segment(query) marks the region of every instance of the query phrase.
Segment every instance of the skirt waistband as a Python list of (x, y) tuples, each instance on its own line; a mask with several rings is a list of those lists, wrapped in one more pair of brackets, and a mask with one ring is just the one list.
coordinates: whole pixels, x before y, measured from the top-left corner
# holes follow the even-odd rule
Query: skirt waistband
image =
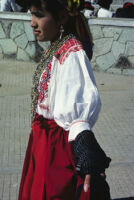
[(49, 126), (51, 128), (55, 128), (60, 126), (54, 121), (56, 120), (44, 118), (43, 115), (40, 115), (36, 113), (33, 123), (33, 125), (36, 124), (40, 125), (44, 127), (45, 126)]

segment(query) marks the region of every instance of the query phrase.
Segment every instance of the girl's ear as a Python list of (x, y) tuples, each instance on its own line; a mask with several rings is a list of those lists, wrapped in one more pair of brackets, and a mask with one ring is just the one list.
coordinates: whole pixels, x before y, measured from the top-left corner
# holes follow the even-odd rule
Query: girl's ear
[(68, 21), (69, 19), (69, 15), (67, 10), (66, 9), (62, 10), (59, 14), (59, 24), (65, 25)]

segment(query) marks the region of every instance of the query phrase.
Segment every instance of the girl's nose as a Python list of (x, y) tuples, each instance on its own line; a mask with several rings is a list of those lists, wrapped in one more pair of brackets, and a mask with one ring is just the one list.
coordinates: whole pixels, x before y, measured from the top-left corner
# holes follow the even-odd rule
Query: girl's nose
[(33, 17), (30, 23), (30, 26), (33, 28), (37, 27), (37, 23), (34, 19)]

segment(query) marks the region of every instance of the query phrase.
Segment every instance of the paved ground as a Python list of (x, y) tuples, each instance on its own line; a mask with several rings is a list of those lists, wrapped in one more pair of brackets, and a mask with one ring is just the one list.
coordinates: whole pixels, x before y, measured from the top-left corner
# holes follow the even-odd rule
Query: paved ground
[[(102, 101), (102, 110), (98, 121), (95, 126), (94, 131), (100, 143), (109, 156), (112, 157), (112, 162), (110, 167), (107, 171), (107, 175), (111, 190), (112, 199), (119, 199), (123, 200), (134, 199), (134, 77), (123, 76), (101, 73), (96, 72), (95, 74)], [(18, 190), (22, 165), (29, 135), (30, 129), (30, 99), (31, 75), (36, 64), (30, 63), (8, 61), (0, 61), (0, 200), (17, 200)]]

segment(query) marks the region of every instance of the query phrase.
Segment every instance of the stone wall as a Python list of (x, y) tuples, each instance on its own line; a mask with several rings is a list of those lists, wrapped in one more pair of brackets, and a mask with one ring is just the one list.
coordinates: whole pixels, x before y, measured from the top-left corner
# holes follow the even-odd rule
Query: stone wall
[[(94, 18), (88, 20), (90, 26), (94, 41), (94, 52), (93, 56), (92, 63), (93, 68), (97, 70), (110, 72), (114, 73), (125, 74), (134, 74), (134, 24), (133, 20), (129, 19), (100, 19)], [(0, 13), (0, 59), (15, 59), (25, 61), (38, 61), (41, 51), (49, 45), (49, 43), (41, 43), (37, 42), (30, 26), (31, 15), (24, 13)]]
[(48, 43), (46, 43), (40, 44), (40, 43), (36, 41), (32, 28), (30, 26), (30, 22), (31, 18), (30, 14), (23, 13), (0, 13), (0, 59), (10, 58), (19, 60), (28, 61), (33, 60), (37, 61), (41, 51), (48, 46)]
[(104, 21), (105, 20), (99, 19), (91, 19), (93, 20), (89, 20), (89, 22), (94, 41), (94, 52), (92, 62), (92, 66), (96, 69), (101, 71), (105, 71), (114, 73), (125, 74), (133, 74), (134, 76), (134, 25), (133, 20), (129, 19), (117, 19), (108, 19)]

